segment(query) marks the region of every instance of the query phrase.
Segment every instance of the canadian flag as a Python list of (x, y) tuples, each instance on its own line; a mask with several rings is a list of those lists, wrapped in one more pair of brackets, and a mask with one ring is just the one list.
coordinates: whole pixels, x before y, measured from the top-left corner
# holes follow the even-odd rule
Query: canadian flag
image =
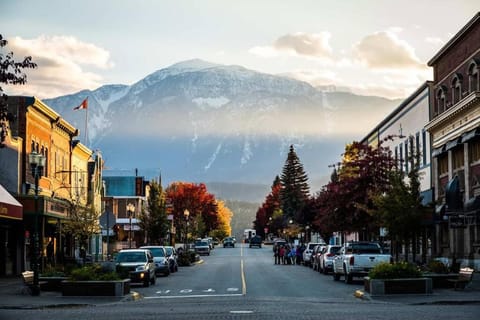
[(73, 110), (86, 109), (88, 108), (88, 97), (84, 99), (81, 104), (73, 109)]

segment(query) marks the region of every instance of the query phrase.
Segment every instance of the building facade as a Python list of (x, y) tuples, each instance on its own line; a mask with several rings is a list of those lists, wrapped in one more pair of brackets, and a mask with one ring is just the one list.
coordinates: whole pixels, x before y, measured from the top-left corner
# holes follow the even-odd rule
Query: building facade
[[(430, 119), (431, 93), (433, 89), (433, 82), (427, 81), (408, 97), (370, 132), (362, 141), (374, 147), (381, 145), (390, 149), (399, 169), (406, 173), (412, 170), (410, 161), (413, 150), (414, 155), (419, 155), (419, 163), (420, 191), (423, 205), (428, 206), (432, 206), (433, 196), (433, 190), (431, 178), (430, 135), (425, 126)], [(415, 260), (425, 262), (431, 258), (435, 253), (435, 248), (432, 247), (432, 240), (435, 236), (433, 226), (434, 222), (433, 218), (433, 214), (427, 214), (423, 220), (423, 224), (422, 233), (417, 236), (414, 244), (411, 245), (408, 252), (415, 253)], [(401, 250), (404, 255), (406, 248), (402, 246)]]
[(149, 182), (142, 177), (136, 176), (107, 176), (103, 178), (105, 182), (105, 194), (104, 201), (106, 214), (112, 213), (115, 218), (114, 227), (116, 240), (112, 243), (111, 248), (108, 248), (108, 252), (113, 252), (125, 248), (135, 248), (147, 243), (147, 235), (141, 230), (140, 223), (140, 214), (145, 211), (147, 206), (146, 202), (148, 197), (149, 189)]
[(433, 88), (434, 98), (430, 111), (431, 119), (426, 127), (431, 136), (432, 150), (432, 181), (434, 188), (434, 199), (437, 204), (436, 245), (439, 256), (448, 257), (451, 261), (480, 269), (480, 77), (480, 13), (477, 13), (427, 64), (433, 68), (434, 74)]
[[(38, 234), (38, 254), (41, 258), (41, 270), (50, 265), (76, 259), (75, 238), (70, 234), (66, 234), (63, 227), (70, 218), (71, 210), (75, 200), (79, 199), (82, 206), (86, 206), (92, 198), (100, 199), (101, 195), (88, 197), (88, 191), (92, 180), (98, 176), (98, 172), (88, 172), (92, 169), (101, 170), (101, 166), (89, 165), (90, 161), (96, 163), (92, 151), (74, 139), (78, 134), (78, 130), (66, 121), (56, 112), (40, 100), (34, 97), (10, 96), (8, 100), (8, 111), (16, 116), (16, 121), (9, 124), (9, 142), (8, 151), (0, 157), (3, 163), (0, 169), (0, 181), (16, 198), (23, 206), (23, 217), (18, 235), (22, 234), (20, 261), (13, 272), (18, 275), (21, 271), (31, 269), (30, 261), (33, 254), (33, 242), (34, 234)], [(42, 155), (46, 161), (43, 170), (38, 179), (38, 197), (36, 193), (36, 182), (29, 163), (29, 155), (35, 152)], [(91, 191), (98, 192), (98, 187)], [(100, 203), (97, 209), (101, 210)]]

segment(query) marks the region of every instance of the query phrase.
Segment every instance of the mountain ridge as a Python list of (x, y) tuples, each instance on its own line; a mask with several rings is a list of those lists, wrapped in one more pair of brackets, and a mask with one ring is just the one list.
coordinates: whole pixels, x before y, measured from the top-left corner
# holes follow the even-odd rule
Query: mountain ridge
[[(102, 86), (94, 90), (83, 90), (73, 94), (43, 100), (81, 131), (85, 126), (85, 113), (71, 110), (88, 96), (89, 100), (88, 119), (88, 141), (84, 142), (89, 148), (102, 150), (108, 167), (120, 169), (139, 168), (147, 177), (157, 175), (160, 169), (168, 181), (211, 181), (247, 183), (269, 185), (275, 176), (280, 173), (289, 145), (294, 145), (312, 180), (324, 179), (328, 174), (328, 165), (337, 162), (347, 143), (361, 138), (377, 122), (401, 102), (379, 97), (358, 96), (348, 92), (322, 91), (305, 82), (285, 77), (262, 73), (239, 66), (227, 66), (196, 59), (182, 62), (155, 71), (131, 85), (114, 84)], [(356, 126), (349, 125), (349, 118), (355, 119)], [(364, 123), (365, 133), (361, 133), (361, 123)]]

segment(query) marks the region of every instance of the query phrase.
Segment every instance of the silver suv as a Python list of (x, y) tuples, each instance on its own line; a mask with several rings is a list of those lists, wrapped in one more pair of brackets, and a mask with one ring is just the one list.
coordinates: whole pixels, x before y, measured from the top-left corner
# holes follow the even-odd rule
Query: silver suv
[(132, 284), (133, 283), (142, 283), (144, 287), (148, 287), (151, 284), (155, 284), (156, 282), (155, 265), (153, 256), (150, 250), (144, 249), (124, 249), (118, 253), (115, 260), (116, 264), (116, 269), (118, 273), (127, 272)]

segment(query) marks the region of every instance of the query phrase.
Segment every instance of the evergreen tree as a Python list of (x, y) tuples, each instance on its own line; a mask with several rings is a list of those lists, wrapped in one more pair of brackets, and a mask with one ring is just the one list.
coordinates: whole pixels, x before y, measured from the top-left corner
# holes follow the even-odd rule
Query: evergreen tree
[(297, 223), (302, 224), (308, 223), (306, 222), (302, 211), (309, 198), (309, 191), (308, 178), (300, 161), (294, 149), (293, 145), (291, 145), (282, 173), (280, 180), (281, 182), (281, 187), (280, 196), (283, 214), (285, 219), (294, 219)]
[(140, 217), (140, 225), (146, 233), (149, 240), (150, 244), (162, 244), (162, 240), (166, 239), (169, 229), (169, 222), (167, 218), (166, 207), (166, 198), (165, 193), (161, 185), (161, 182), (152, 181), (150, 184), (150, 193), (147, 202), (147, 208), (142, 210), (142, 213)]

